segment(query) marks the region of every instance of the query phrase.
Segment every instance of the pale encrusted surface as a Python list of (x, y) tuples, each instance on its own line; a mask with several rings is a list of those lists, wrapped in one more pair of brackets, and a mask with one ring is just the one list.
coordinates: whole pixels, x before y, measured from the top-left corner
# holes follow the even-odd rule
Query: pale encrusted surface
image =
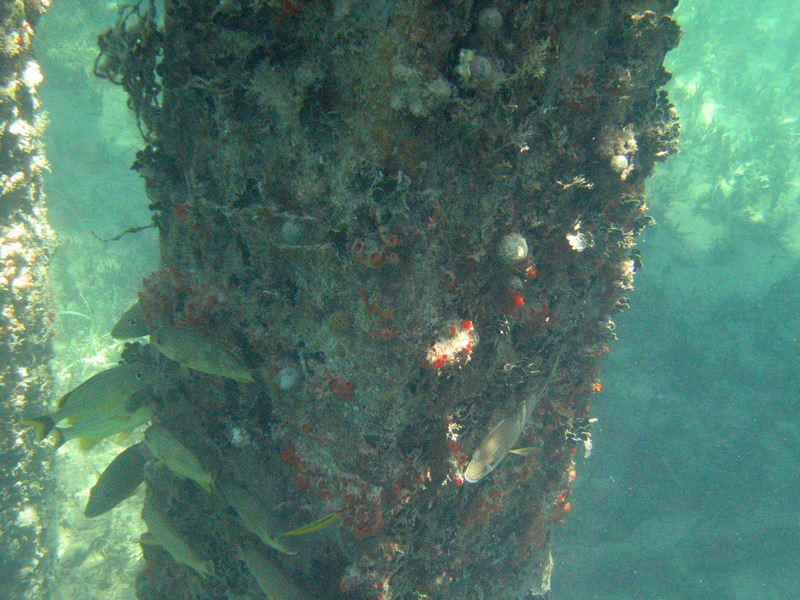
[(46, 403), (51, 380), (47, 366), (50, 355), (50, 297), (46, 279), (48, 259), (52, 246), (52, 235), (47, 223), (42, 186), (42, 169), (47, 165), (41, 147), (41, 134), (44, 123), (36, 93), (41, 76), (31, 48), (35, 26), (45, 6), (39, 2), (5, 1), (0, 4), (0, 415), (0, 551), (3, 567), (0, 573), (0, 597), (31, 600), (45, 597), (52, 583), (49, 565), (43, 558), (47, 553), (46, 527), (49, 508), (47, 485), (50, 461), (17, 427), (18, 420), (29, 411), (40, 410)]

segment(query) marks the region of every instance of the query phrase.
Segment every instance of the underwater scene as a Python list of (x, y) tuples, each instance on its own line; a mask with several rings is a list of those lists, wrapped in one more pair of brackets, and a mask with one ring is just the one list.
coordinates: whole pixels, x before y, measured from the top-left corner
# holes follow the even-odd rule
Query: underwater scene
[[(0, 599), (430, 600), (791, 600), (800, 591), (800, 413), (796, 385), (800, 356), (800, 2), (792, 0), (566, 1), (139, 0), (3, 1), (3, 60), (19, 60), (17, 83), (33, 97), (12, 111), (8, 79), (0, 96), (6, 134), (20, 146), (0, 157), (0, 283), (0, 389), (6, 420), (0, 474)], [(31, 213), (14, 207), (26, 176), (34, 188)], [(31, 167), (9, 167), (24, 154)], [(23, 312), (42, 314), (24, 326)]]

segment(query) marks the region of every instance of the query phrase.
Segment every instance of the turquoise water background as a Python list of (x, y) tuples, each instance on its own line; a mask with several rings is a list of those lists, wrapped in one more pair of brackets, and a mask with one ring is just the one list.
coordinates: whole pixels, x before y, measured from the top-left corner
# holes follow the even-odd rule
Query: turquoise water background
[[(676, 16), (686, 32), (679, 48), (668, 56), (668, 69), (676, 75), (668, 90), (682, 117), (682, 152), (661, 165), (649, 186), (651, 213), (658, 223), (638, 242), (644, 266), (638, 271), (630, 309), (616, 319), (619, 338), (602, 370), (604, 389), (595, 399), (594, 454), (579, 464), (571, 515), (555, 541), (554, 599), (791, 599), (800, 591), (800, 469), (800, 407), (796, 383), (800, 354), (800, 282), (797, 271), (800, 261), (800, 9), (800, 2), (691, 0), (681, 3)], [(150, 220), (142, 183), (129, 168), (141, 140), (120, 91), (90, 76), (96, 34), (114, 21), (114, 3), (58, 0), (41, 24), (38, 52), (45, 78), (40, 94), (51, 120), (45, 139), (52, 168), (46, 179), (51, 218), (62, 244), (52, 264), (59, 310), (56, 367), (64, 389), (119, 352), (106, 334), (120, 313), (130, 305), (143, 277), (157, 266), (157, 237), (152, 229), (109, 244), (97, 240)], [(113, 553), (114, 544), (132, 544), (141, 529), (134, 503), (101, 556), (110, 569), (135, 564), (134, 550)], [(60, 453), (64, 496), (84, 493), (96, 467), (109, 461), (99, 453), (85, 466)], [(93, 583), (87, 562), (63, 570), (63, 597), (80, 597), (80, 581)], [(135, 597), (125, 577), (109, 577), (104, 599)], [(87, 526), (72, 537), (108, 538), (108, 522)], [(82, 510), (83, 497), (72, 503)]]

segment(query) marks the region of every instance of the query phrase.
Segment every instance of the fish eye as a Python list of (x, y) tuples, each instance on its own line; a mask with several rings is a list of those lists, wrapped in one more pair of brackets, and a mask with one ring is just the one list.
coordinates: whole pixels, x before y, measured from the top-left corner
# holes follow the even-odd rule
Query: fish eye
[(138, 324), (138, 320), (135, 318), (131, 318), (129, 321), (129, 325), (133, 326), (134, 325)]
[(138, 380), (142, 380), (144, 375), (143, 372), (138, 372), (136, 373), (135, 374), (135, 379)]

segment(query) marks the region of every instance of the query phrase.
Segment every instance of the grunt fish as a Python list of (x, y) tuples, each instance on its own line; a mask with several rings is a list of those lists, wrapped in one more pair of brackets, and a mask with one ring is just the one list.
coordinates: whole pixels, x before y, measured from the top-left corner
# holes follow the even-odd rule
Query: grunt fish
[(176, 562), (190, 567), (204, 578), (210, 577), (216, 577), (213, 562), (209, 560), (205, 561), (199, 558), (185, 539), (174, 531), (162, 514), (151, 502), (146, 500), (142, 512), (142, 517), (149, 531), (140, 538), (140, 544), (161, 545), (169, 553)]
[(133, 395), (151, 384), (155, 377), (154, 370), (146, 364), (134, 362), (119, 365), (96, 374), (62, 397), (57, 404), (57, 410), (47, 415), (21, 420), (21, 424), (34, 427), (36, 442), (45, 438), (55, 425), (64, 420), (74, 423), (88, 415), (108, 411), (117, 405), (126, 401)]
[(239, 548), (239, 558), (243, 561), (261, 589), (270, 600), (311, 600), (311, 596), (304, 591), (287, 575), (276, 561), (265, 554), (262, 550), (251, 545), (247, 545)]
[(557, 370), (565, 346), (562, 346), (555, 358), (547, 379), (516, 407), (513, 414), (503, 419), (487, 434), (473, 454), (464, 474), (465, 481), (475, 483), (481, 480), (491, 473), (516, 445), (530, 418), (536, 405), (544, 395)]
[(185, 446), (169, 431), (161, 425), (153, 424), (145, 434), (145, 442), (154, 457), (164, 462), (167, 467), (178, 477), (191, 479), (200, 485), (205, 490), (210, 492), (213, 481), (212, 477), (191, 451)]
[(124, 438), (139, 427), (145, 424), (153, 416), (153, 408), (149, 405), (143, 405), (132, 413), (127, 411), (124, 404), (120, 404), (108, 411), (95, 413), (82, 418), (70, 427), (54, 427), (54, 444), (56, 448), (73, 439), (79, 440), (79, 445), (82, 450), (87, 450), (103, 439), (116, 434), (122, 434)]
[(143, 444), (140, 442), (127, 448), (121, 453), (107, 466), (94, 486), (90, 489), (90, 496), (83, 514), (88, 518), (93, 518), (106, 513), (131, 496), (139, 489), (144, 479), (144, 470), (149, 458)]
[(163, 327), (151, 333), (150, 338), (153, 345), (165, 356), (171, 360), (189, 369), (208, 374), (229, 378), (242, 383), (251, 383), (255, 381), (250, 369), (232, 354), (202, 339), (190, 331), (173, 327)]
[(149, 331), (143, 321), (142, 309), (138, 301), (124, 312), (114, 327), (111, 332), (111, 336), (116, 339), (127, 339), (144, 336), (148, 335)]
[(272, 511), (254, 494), (231, 481), (223, 481), (218, 484), (221, 492), (240, 518), (245, 528), (253, 533), (267, 545), (285, 554), (296, 554), (297, 550), (287, 545), (279, 539), (280, 535), (279, 529), (278, 516)]

